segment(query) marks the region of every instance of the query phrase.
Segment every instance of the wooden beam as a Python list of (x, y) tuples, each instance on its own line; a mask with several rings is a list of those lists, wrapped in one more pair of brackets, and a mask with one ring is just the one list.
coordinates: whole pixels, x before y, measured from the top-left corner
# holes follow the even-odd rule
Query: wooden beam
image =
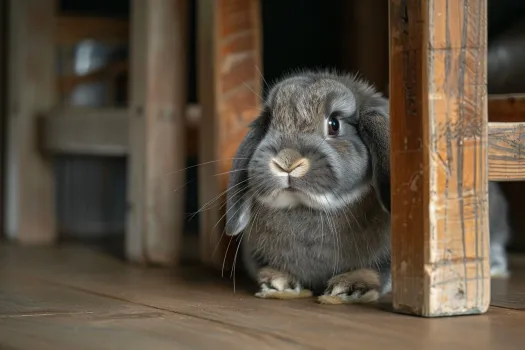
[(494, 181), (521, 181), (525, 180), (525, 122), (517, 123), (506, 123), (489, 123), (488, 139), (489, 143), (488, 155), (489, 163), (489, 180)]
[(131, 74), (130, 85), (131, 97), (130, 112), (131, 116), (129, 135), (130, 148), (128, 193), (129, 207), (126, 240), (126, 249), (128, 258), (134, 261), (155, 263), (165, 265), (177, 263), (179, 259), (183, 237), (184, 203), (184, 172), (176, 172), (185, 167), (185, 125), (184, 110), (186, 103), (186, 18), (188, 14), (186, 0), (160, 0), (154, 1), (132, 0), (131, 59)]
[(392, 199), (392, 257), (393, 307), (398, 312), (429, 317), (485, 313), (490, 303), (490, 285), (488, 203), (486, 64), (486, 14), (487, 0), (390, 0), (390, 29), (391, 51), (390, 72)]
[[(224, 212), (224, 196), (219, 195), (226, 190), (228, 175), (223, 173), (229, 171), (237, 148), (247, 132), (247, 126), (259, 113), (262, 84), (261, 23), (260, 0), (201, 0), (197, 2), (198, 47), (198, 97), (202, 110), (202, 125), (206, 126), (201, 128), (199, 162), (207, 164), (199, 167), (199, 203), (206, 210), (201, 211), (200, 241), (201, 261), (221, 267), (226, 251), (226, 241), (222, 240), (223, 222), (218, 224)], [(236, 248), (232, 245), (228, 251), (235, 252)]]
[(54, 199), (53, 170), (51, 162), (42, 156), (38, 149), (37, 128), (38, 116), (46, 113), (56, 104), (54, 35), (55, 29), (55, 0), (9, 0), (9, 58), (8, 78), (9, 82), (8, 101), (9, 114), (7, 139), (7, 186), (6, 229), (8, 237), (15, 239), (22, 243), (53, 243), (57, 237)]
[(47, 152), (53, 154), (73, 154), (103, 156), (125, 156), (128, 154), (129, 146), (128, 140), (129, 136), (128, 128), (129, 120), (129, 113), (128, 109), (84, 109), (70, 108), (56, 111), (49, 116), (43, 119), (42, 134), (43, 149)]
[[(54, 110), (41, 118), (41, 146), (44, 152), (52, 154), (76, 154), (100, 156), (127, 156), (129, 152), (129, 131), (130, 113), (128, 108), (88, 108), (76, 107), (74, 108), (62, 108)], [(194, 133), (200, 126), (200, 106), (193, 104), (188, 104), (185, 110), (186, 133)], [(193, 144), (193, 140), (187, 140), (189, 145)]]
[(525, 94), (513, 94), (511, 95), (489, 95), (488, 106), (488, 110), (489, 120), (492, 122), (525, 122)]

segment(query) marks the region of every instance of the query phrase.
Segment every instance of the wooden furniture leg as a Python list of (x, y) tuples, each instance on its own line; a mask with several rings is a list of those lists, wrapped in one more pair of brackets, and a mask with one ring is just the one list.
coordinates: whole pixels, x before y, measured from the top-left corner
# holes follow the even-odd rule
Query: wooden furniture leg
[(392, 197), (392, 265), (394, 309), (399, 312), (429, 317), (484, 313), (488, 308), (490, 300), (489, 240), (488, 219), (487, 113), (486, 74), (487, 0), (390, 0), (390, 73)]
[(186, 0), (132, 0), (131, 71), (130, 88), (131, 94), (129, 136), (128, 194), (129, 204), (126, 239), (126, 249), (128, 258), (134, 261), (155, 263), (165, 265), (176, 263), (179, 259), (183, 236), (184, 204), (184, 171), (178, 171), (185, 167), (185, 140), (184, 135), (186, 96), (186, 55), (185, 44), (187, 7)]
[(228, 244), (221, 240), (223, 229), (222, 217), (224, 213), (224, 198), (230, 167), (237, 148), (247, 131), (247, 125), (258, 115), (262, 88), (262, 68), (260, 14), (260, 0), (199, 0), (197, 4), (198, 52), (198, 97), (202, 109), (199, 160), (199, 201), (201, 208), (200, 247), (201, 259), (204, 263), (221, 266), (227, 250), (234, 254), (236, 250), (234, 243), (227, 249)]
[(54, 183), (52, 163), (39, 152), (38, 142), (37, 121), (39, 116), (48, 112), (56, 104), (54, 38), (56, 9), (54, 0), (8, 0), (8, 94), (7, 157), (6, 202), (5, 220), (7, 237), (14, 239), (21, 243), (54, 243), (57, 237), (54, 197)]

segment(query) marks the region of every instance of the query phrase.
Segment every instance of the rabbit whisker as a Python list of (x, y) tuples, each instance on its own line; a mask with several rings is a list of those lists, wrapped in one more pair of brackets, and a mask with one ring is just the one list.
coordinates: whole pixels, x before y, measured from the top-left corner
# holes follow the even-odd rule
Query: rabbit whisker
[(210, 164), (224, 161), (229, 160), (245, 160), (250, 158), (225, 158), (223, 159), (219, 159), (211, 161), (205, 162), (190, 166), (186, 167), (187, 168), (180, 169), (176, 171), (165, 174), (166, 176), (171, 175), (173, 175), (186, 170), (197, 167)]
[(212, 175), (214, 176), (218, 176), (232, 173), (237, 172), (249, 170), (247, 168), (244, 168), (240, 169), (232, 170), (216, 174)]
[[(224, 275), (224, 269), (227, 256), (228, 251), (233, 237), (231, 237), (226, 250), (225, 255), (223, 259), (223, 262), (221, 274), (222, 278)], [(224, 234), (224, 229), (222, 235), (221, 233), (221, 238), (219, 239), (219, 243), (222, 238)], [(236, 212), (233, 214), (235, 215), (241, 208), (238, 208)], [(255, 193), (249, 198), (251, 199), (252, 197), (256, 195), (256, 193)], [(228, 211), (232, 209), (230, 207), (230, 209)], [(226, 224), (228, 222), (227, 220)], [(220, 221), (222, 218), (219, 220)], [(242, 238), (242, 235), (241, 236)], [(215, 253), (215, 250), (214, 251)]]
[(191, 220), (194, 216), (203, 211), (207, 209), (209, 205), (218, 200), (228, 192), (235, 188), (236, 187), (252, 179), (250, 178), (249, 178), (242, 181), (237, 184), (226, 189), (226, 190), (219, 194), (215, 197), (202, 206), (199, 210), (192, 215), (189, 220)]

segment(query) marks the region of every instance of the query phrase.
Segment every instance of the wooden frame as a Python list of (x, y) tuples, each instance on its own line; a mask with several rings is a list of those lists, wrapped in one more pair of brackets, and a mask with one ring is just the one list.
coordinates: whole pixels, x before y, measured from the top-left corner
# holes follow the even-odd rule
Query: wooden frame
[(130, 86), (131, 96), (129, 128), (129, 164), (128, 195), (129, 207), (126, 240), (127, 255), (131, 260), (169, 265), (178, 262), (182, 248), (184, 209), (184, 177), (182, 173), (173, 174), (178, 170), (184, 168), (185, 160), (184, 116), (186, 101), (186, 27), (187, 7), (186, 0), (172, 0), (154, 1), (132, 0), (131, 61), (131, 73)]
[(55, 104), (56, 98), (54, 70), (55, 64), (54, 46), (55, 0), (9, 0), (9, 7), (8, 98), (9, 116), (7, 138), (7, 195), (5, 216), (7, 236), (23, 243), (53, 243), (57, 237), (54, 200), (53, 171), (50, 161), (42, 156), (39, 151), (37, 139), (37, 119), (39, 115), (47, 113)]

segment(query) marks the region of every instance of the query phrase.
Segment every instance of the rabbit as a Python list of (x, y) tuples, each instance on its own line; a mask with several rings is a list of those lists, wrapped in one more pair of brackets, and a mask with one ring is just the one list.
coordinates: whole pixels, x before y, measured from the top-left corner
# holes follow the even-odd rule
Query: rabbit
[(306, 71), (287, 76), (270, 89), (259, 117), (251, 123), (250, 129), (236, 152), (228, 182), (225, 233), (231, 237), (242, 233), (241, 244), (244, 264), (249, 274), (260, 285), (256, 297), (280, 299), (310, 297), (315, 293), (323, 303), (364, 302), (374, 301), (390, 290), (390, 183), (389, 160), (389, 101), (365, 81), (354, 76), (325, 71)]

